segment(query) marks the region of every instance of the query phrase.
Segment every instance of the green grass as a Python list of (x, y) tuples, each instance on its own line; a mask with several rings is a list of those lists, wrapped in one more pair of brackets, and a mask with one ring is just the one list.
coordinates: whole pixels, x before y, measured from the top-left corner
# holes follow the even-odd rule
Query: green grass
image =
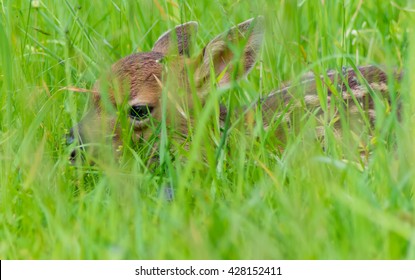
[[(215, 109), (200, 111), (187, 148), (175, 147), (173, 157), (162, 148), (162, 165), (146, 169), (145, 151), (125, 149), (127, 155), (120, 160), (102, 161), (90, 166), (86, 163), (73, 166), (69, 164), (65, 135), (86, 113), (90, 105), (89, 95), (61, 90), (69, 85), (89, 89), (103, 70), (119, 58), (138, 51), (149, 51), (160, 34), (177, 24), (192, 20), (199, 21), (197, 44), (200, 50), (216, 35), (249, 18), (262, 14), (266, 21), (265, 40), (260, 60), (248, 78), (224, 92), (214, 92), (209, 102), (223, 101), (236, 107), (249, 103), (260, 95), (264, 96), (287, 80), (295, 80), (308, 71), (319, 73), (349, 65), (379, 64), (412, 70), (415, 60), (415, 7), (412, 1), (274, 1), (195, 0), (97, 1), (38, 1), (39, 7), (22, 0), (0, 1), (0, 259), (328, 259), (415, 259), (414, 138), (413, 120), (415, 104), (411, 95), (415, 88), (415, 74), (407, 71), (400, 90), (404, 110), (400, 120), (393, 114), (380, 112), (366, 160), (361, 160), (358, 142), (349, 135), (350, 141), (338, 142), (327, 125), (324, 150), (312, 135), (313, 125), (305, 113), (299, 116), (297, 132), (290, 132), (287, 142), (280, 147), (278, 139), (258, 126), (249, 131), (238, 116), (232, 116), (230, 133), (224, 139), (215, 127)], [(173, 202), (166, 202), (162, 192), (167, 185), (173, 186), (176, 195)], [(162, 141), (170, 138), (167, 132)]]

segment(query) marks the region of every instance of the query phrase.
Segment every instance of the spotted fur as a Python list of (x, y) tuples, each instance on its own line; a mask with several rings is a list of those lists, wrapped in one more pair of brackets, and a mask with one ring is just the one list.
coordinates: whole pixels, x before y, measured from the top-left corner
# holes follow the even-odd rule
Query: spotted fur
[[(321, 138), (324, 134), (324, 126), (331, 125), (337, 134), (341, 134), (340, 110), (344, 113), (350, 127), (357, 131), (368, 125), (373, 126), (376, 120), (375, 104), (384, 104), (386, 110), (391, 101), (392, 94), (399, 94), (389, 92), (388, 82), (401, 81), (402, 72), (393, 72), (389, 78), (386, 72), (379, 67), (371, 65), (356, 68), (356, 70), (351, 68), (339, 72), (335, 71), (330, 71), (325, 75), (318, 77), (312, 74), (305, 75), (299, 82), (295, 82), (273, 91), (266, 97), (255, 102), (244, 110), (247, 114), (253, 110), (261, 110), (262, 122), (266, 129), (270, 127), (276, 131), (276, 135), (282, 142), (287, 136), (287, 132), (293, 131), (293, 119), (295, 115), (302, 116), (308, 115), (316, 120), (316, 135)], [(224, 121), (228, 112), (222, 105), (220, 119)], [(317, 86), (319, 81), (322, 86), (321, 96), (319, 96)]]

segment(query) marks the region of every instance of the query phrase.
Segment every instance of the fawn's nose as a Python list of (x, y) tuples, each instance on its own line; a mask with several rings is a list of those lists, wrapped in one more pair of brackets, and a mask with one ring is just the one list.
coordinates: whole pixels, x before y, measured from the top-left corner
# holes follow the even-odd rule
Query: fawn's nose
[(77, 154), (78, 154), (77, 149), (73, 149), (70, 154), (69, 159), (69, 160), (72, 164), (76, 162)]
[[(70, 153), (69, 156), (69, 160), (71, 163), (75, 163), (78, 155), (79, 153), (79, 147), (75, 147)], [(66, 139), (67, 146), (73, 144), (75, 141), (75, 137), (74, 128), (71, 128), (69, 133)], [(81, 143), (81, 139), (78, 135), (78, 143)]]

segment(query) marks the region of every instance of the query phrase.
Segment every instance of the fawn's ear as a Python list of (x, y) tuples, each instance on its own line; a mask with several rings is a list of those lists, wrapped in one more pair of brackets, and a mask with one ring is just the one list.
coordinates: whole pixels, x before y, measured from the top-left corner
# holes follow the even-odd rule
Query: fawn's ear
[(231, 78), (238, 79), (246, 75), (253, 67), (256, 61), (257, 55), (260, 49), (264, 32), (263, 23), (263, 17), (258, 17), (241, 23), (237, 26), (222, 34), (213, 39), (204, 49), (198, 60), (196, 68), (196, 83), (200, 91), (203, 92), (207, 89), (210, 83), (212, 68), (219, 86), (225, 86), (231, 82)]
[(198, 23), (194, 21), (191, 21), (175, 27), (175, 28), (168, 31), (161, 35), (156, 42), (153, 47), (152, 51), (162, 53), (166, 55), (170, 52), (174, 52), (176, 47), (179, 54), (182, 55), (190, 55), (190, 51), (191, 43), (195, 36), (198, 28)]

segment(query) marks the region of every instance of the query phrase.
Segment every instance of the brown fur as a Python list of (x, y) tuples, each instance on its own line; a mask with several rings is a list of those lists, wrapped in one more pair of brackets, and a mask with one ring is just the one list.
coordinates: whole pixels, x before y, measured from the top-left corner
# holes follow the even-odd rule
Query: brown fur
[[(375, 109), (375, 100), (378, 99), (379, 103), (390, 103), (391, 99), (388, 84), (388, 75), (381, 68), (371, 65), (370, 66), (358, 67), (356, 71), (351, 68), (345, 70), (341, 73), (334, 71), (329, 71), (326, 76), (316, 77), (311, 74), (307, 75), (297, 83), (288, 84), (280, 89), (272, 92), (266, 97), (256, 102), (244, 110), (248, 112), (254, 108), (260, 107), (262, 114), (262, 123), (266, 128), (272, 125), (277, 119), (282, 118), (279, 127), (272, 127), (276, 130), (276, 135), (282, 142), (287, 136), (287, 132), (292, 131), (292, 120), (295, 114), (309, 114), (317, 120), (317, 136), (322, 137), (324, 122), (331, 123), (337, 134), (341, 135), (341, 124), (339, 114), (340, 108), (344, 111), (350, 126), (356, 132), (367, 124), (364, 119), (372, 126), (375, 122), (376, 118)], [(324, 98), (318, 97), (317, 82), (318, 78), (323, 86)], [(402, 76), (402, 72), (396, 72), (390, 77), (399, 82)], [(226, 108), (221, 111), (221, 118), (224, 119), (227, 113)], [(330, 119), (324, 120), (324, 110), (329, 113)]]

